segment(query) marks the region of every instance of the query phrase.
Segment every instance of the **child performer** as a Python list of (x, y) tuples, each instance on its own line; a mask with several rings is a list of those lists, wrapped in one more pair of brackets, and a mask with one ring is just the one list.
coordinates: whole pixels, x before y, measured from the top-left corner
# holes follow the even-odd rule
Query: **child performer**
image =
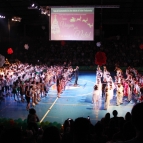
[(110, 97), (109, 92), (110, 94), (109, 89), (109, 87), (107, 85), (105, 88), (105, 105), (104, 106), (105, 110), (107, 110), (110, 104)]
[(97, 105), (98, 106), (99, 106), (100, 98), (100, 93), (98, 89), (98, 86), (96, 85), (95, 84), (94, 89), (92, 99), (92, 103)]
[(121, 83), (118, 83), (117, 88), (117, 104), (115, 105), (120, 106), (118, 105), (123, 104), (123, 87)]
[(61, 90), (61, 78), (59, 77), (57, 77), (57, 92), (58, 98), (60, 98)]
[(30, 88), (31, 87), (27, 86), (25, 88), (25, 96), (27, 103), (27, 107), (26, 105), (27, 112), (30, 108)]

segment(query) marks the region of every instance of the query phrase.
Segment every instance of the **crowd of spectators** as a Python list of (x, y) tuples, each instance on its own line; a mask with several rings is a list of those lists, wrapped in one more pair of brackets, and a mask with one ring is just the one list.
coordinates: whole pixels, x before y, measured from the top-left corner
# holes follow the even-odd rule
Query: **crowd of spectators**
[[(7, 143), (11, 142), (18, 143), (110, 143), (119, 141), (123, 142), (134, 138), (134, 140), (127, 143), (142, 143), (143, 141), (142, 134), (143, 136), (143, 113), (142, 115), (143, 107), (143, 103), (139, 103), (132, 108), (132, 113), (128, 113), (123, 117), (118, 117), (118, 114), (116, 110), (113, 111), (113, 118), (110, 117), (110, 113), (108, 113), (98, 122), (95, 125), (91, 124), (90, 120), (85, 118), (80, 117), (74, 120), (66, 119), (60, 131), (59, 129), (53, 126), (48, 127), (44, 129), (38, 127), (35, 123), (30, 124), (30, 126), (28, 122), (28, 127), (26, 132), (19, 128), (14, 128), (6, 129), (1, 123), (0, 132), (0, 143)], [(20, 43), (17, 47), (14, 48), (14, 53), (11, 55), (9, 55), (9, 58), (14, 59), (18, 59), (24, 63), (28, 62), (34, 64), (46, 64), (50, 66), (53, 65), (58, 65), (62, 64), (66, 61), (71, 62), (74, 67), (74, 65), (85, 66), (91, 66), (95, 65), (95, 53), (100, 50), (106, 53), (107, 59), (106, 67), (114, 67), (117, 62), (121, 66), (131, 66), (133, 67), (142, 66), (143, 58), (142, 56), (143, 52), (138, 46), (142, 43), (142, 39), (128, 38), (123, 38), (117, 39), (115, 36), (114, 38), (103, 40), (101, 48), (97, 47), (96, 42), (89, 42), (85, 41), (81, 42), (77, 41), (68, 41), (61, 43), (60, 41), (56, 42), (46, 42), (41, 39), (30, 39), (29, 43), (29, 49), (24, 49), (24, 43)], [(34, 125), (34, 128), (31, 127)]]
[[(118, 142), (123, 143), (123, 142), (128, 143), (142, 143), (143, 141), (142, 134), (143, 136), (143, 112), (142, 114), (143, 108), (143, 103), (137, 103), (133, 108), (131, 113), (129, 112), (126, 113), (125, 117), (120, 117), (119, 118), (118, 113), (115, 109), (112, 113), (113, 115), (112, 119), (110, 116), (110, 113), (106, 113), (105, 117), (104, 117), (94, 125), (90, 123), (90, 119), (86, 118), (80, 117), (74, 120), (70, 119), (65, 120), (65, 121), (63, 125), (60, 130), (54, 126), (49, 126), (44, 128), (46, 129), (38, 128), (37, 122), (40, 120), (39, 119), (34, 108), (30, 109), (27, 121), (27, 130), (23, 131), (22, 129), (18, 128), (14, 128), (5, 129), (5, 128), (1, 123), (0, 130), (0, 142), (3, 143), (7, 143), (11, 142), (18, 143), (120, 143)], [(132, 140), (130, 141), (127, 140)]]
[[(63, 64), (63, 62), (67, 61), (67, 62), (71, 61), (72, 65), (87, 66), (94, 66), (95, 64), (95, 53), (101, 50), (106, 53), (107, 58), (107, 62), (106, 63), (107, 67), (111, 67), (115, 65), (117, 62), (121, 67), (130, 66), (135, 67), (142, 66), (143, 59), (142, 54), (143, 54), (143, 50), (139, 48), (140, 44), (142, 44), (143, 43), (143, 39), (141, 38), (134, 38), (120, 37), (120, 40), (116, 37), (110, 37), (112, 38), (104, 39), (102, 42), (101, 47), (97, 47), (96, 43), (98, 42), (96, 41), (47, 41), (46, 39), (34, 38), (28, 38), (28, 40), (21, 42), (14, 47), (14, 52), (12, 56), (11, 54), (9, 58), (18, 59), (23, 62), (39, 63), (43, 63), (49, 65)], [(25, 42), (29, 45), (29, 49), (27, 51), (24, 47)]]

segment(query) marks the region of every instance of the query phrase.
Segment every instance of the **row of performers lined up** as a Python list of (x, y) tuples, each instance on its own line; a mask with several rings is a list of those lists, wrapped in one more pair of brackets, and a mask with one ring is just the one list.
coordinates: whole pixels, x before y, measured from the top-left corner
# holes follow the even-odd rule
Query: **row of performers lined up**
[[(99, 100), (101, 96), (104, 97), (105, 97), (105, 109), (107, 109), (110, 104), (110, 100), (113, 99), (114, 91), (116, 91), (115, 94), (117, 106), (123, 103), (123, 98), (126, 98), (126, 101), (132, 103), (133, 101), (133, 97), (138, 102), (142, 102), (141, 94), (140, 90), (142, 87), (143, 79), (141, 75), (139, 75), (139, 73), (134, 68), (128, 67), (126, 71), (126, 78), (123, 77), (123, 73), (120, 69), (116, 67), (116, 69), (118, 72), (116, 74), (114, 83), (112, 77), (110, 76), (110, 72), (105, 69), (107, 67), (104, 67), (103, 75), (104, 75), (102, 79), (101, 69), (99, 72), (99, 66), (97, 72), (97, 77), (96, 84), (94, 88), (93, 97), (93, 102), (96, 103), (96, 101), (101, 101)], [(100, 81), (103, 80), (103, 82)], [(107, 73), (106, 75), (104, 74)], [(100, 75), (99, 73), (100, 71)], [(98, 102), (97, 103), (98, 105)]]
[[(60, 83), (61, 89), (60, 93), (64, 88), (64, 87), (71, 77), (72, 73), (73, 75), (73, 70), (71, 66), (66, 68), (64, 67), (66, 66), (57, 66), (49, 68), (48, 66), (47, 71), (43, 72), (42, 71), (39, 75), (37, 71), (35, 73), (35, 67), (34, 67), (30, 65), (26, 65), (26, 69), (23, 63), (18, 65), (19, 67), (17, 72), (17, 68), (18, 67), (14, 68), (16, 66), (12, 65), (11, 66), (11, 67), (1, 69), (0, 74), (0, 96), (5, 95), (10, 96), (14, 95), (14, 99), (16, 100), (16, 96), (19, 97), (19, 94), (22, 102), (24, 100), (23, 95), (26, 95), (26, 90), (28, 90), (30, 91), (27, 97), (29, 97), (28, 96), (32, 98), (32, 104), (33, 106), (37, 104), (37, 101), (40, 101), (40, 97), (43, 95), (44, 97), (50, 86), (58, 81), (60, 76)], [(29, 102), (26, 103), (28, 103), (27, 108), (29, 108)], [(21, 74), (20, 72), (21, 70)]]
[(56, 76), (60, 74), (63, 74), (61, 75), (65, 76), (69, 73), (73, 71), (72, 66), (70, 66), (66, 68), (65, 68), (64, 64), (63, 66), (58, 65), (60, 66), (54, 66), (48, 67), (44, 65), (39, 66), (37, 65), (33, 66), (33, 65), (18, 63), (20, 64), (13, 63), (15, 64), (12, 64), (8, 67), (4, 67), (0, 69), (0, 79), (2, 79), (4, 80), (6, 84), (12, 84), (12, 82), (16, 81), (18, 78), (19, 77), (23, 80), (25, 81), (30, 79), (31, 78), (35, 78), (37, 81), (41, 79), (39, 78), (46, 78), (47, 81), (50, 81), (51, 77)]
[[(115, 79), (114, 78), (115, 83), (121, 83), (123, 79), (124, 80), (129, 81), (129, 82), (134, 83), (136, 82), (139, 83), (140, 87), (141, 86), (143, 85), (143, 75), (141, 74), (134, 68), (129, 67), (127, 68), (125, 73), (123, 73), (123, 72), (119, 67), (115, 67), (116, 74)], [(109, 71), (107, 70), (106, 66), (103, 66), (103, 71), (101, 70), (99, 66), (98, 65), (97, 70), (96, 74), (98, 80), (98, 77), (100, 80), (101, 78), (103, 82), (109, 82), (113, 79), (112, 78)]]

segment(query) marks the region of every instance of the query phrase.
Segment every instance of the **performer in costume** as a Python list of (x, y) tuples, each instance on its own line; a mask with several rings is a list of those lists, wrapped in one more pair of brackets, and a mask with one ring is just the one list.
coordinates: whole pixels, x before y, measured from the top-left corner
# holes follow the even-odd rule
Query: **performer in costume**
[(99, 106), (100, 98), (100, 93), (98, 89), (98, 86), (96, 85), (95, 84), (94, 89), (92, 99), (92, 103), (97, 105), (98, 106)]
[(117, 88), (116, 95), (117, 93), (117, 104), (116, 105), (118, 106), (123, 103), (123, 87), (121, 83), (118, 83)]
[(100, 79), (100, 82), (103, 75), (102, 71), (98, 65), (96, 73), (96, 79)]
[(98, 88), (100, 97), (102, 96), (102, 86), (101, 79), (97, 79), (97, 83), (96, 84)]
[(138, 81), (136, 81), (134, 85), (134, 96), (135, 100), (139, 100), (138, 99), (140, 95), (140, 87), (138, 83)]
[(20, 92), (21, 98), (21, 102), (24, 102), (24, 98), (25, 90), (25, 83), (22, 81), (20, 81)]
[(79, 69), (79, 67), (77, 65), (75, 70), (74, 68), (75, 78), (75, 83), (74, 84), (75, 86), (78, 85), (77, 81), (78, 81)]
[(113, 99), (114, 93), (113, 94), (115, 87), (115, 86), (113, 82), (111, 80), (108, 84), (109, 89), (108, 92), (109, 90), (110, 100), (112, 100)]
[(61, 77), (59, 75), (57, 78), (57, 84), (56, 82), (57, 86), (57, 92), (58, 98), (60, 98), (61, 90)]
[(130, 81), (128, 81), (128, 102), (131, 102), (132, 104), (132, 86)]
[(107, 70), (106, 66), (102, 67), (104, 68), (103, 73), (103, 82), (107, 82), (110, 76), (110, 72)]
[(110, 95), (109, 91), (109, 87), (107, 85), (105, 88), (105, 100), (104, 109), (107, 110), (110, 104), (110, 96), (109, 93)]
[(27, 104), (26, 109), (29, 110), (30, 108), (30, 88), (31, 87), (27, 86), (25, 88), (25, 98), (27, 102)]
[(128, 98), (128, 94), (129, 88), (128, 90), (129, 86), (127, 80), (123, 80), (123, 84), (124, 92), (124, 97), (127, 98)]
[(117, 77), (122, 77), (122, 70), (118, 67), (115, 68), (115, 69)]
[(31, 91), (32, 99), (32, 104), (34, 107), (37, 103), (38, 105), (37, 98), (37, 90), (36, 81), (33, 81), (31, 85), (32, 85)]
[(107, 90), (105, 89), (107, 85), (107, 80), (109, 79), (107, 79), (110, 74), (107, 70), (106, 66), (103, 66), (103, 75), (101, 76), (103, 76), (102, 89), (102, 98), (104, 98), (106, 93), (105, 91)]
[(41, 100), (40, 93), (41, 95), (41, 86), (40, 82), (36, 82), (37, 92), (37, 101), (40, 102)]
[(18, 97), (17, 93), (18, 95), (17, 91), (17, 87), (18, 87), (16, 82), (14, 82), (12, 88), (12, 92), (14, 96), (14, 100), (17, 101), (16, 98), (17, 95)]
[(44, 89), (45, 85), (43, 79), (41, 79), (40, 82), (40, 91), (41, 97), (47, 96), (46, 95), (46, 93)]

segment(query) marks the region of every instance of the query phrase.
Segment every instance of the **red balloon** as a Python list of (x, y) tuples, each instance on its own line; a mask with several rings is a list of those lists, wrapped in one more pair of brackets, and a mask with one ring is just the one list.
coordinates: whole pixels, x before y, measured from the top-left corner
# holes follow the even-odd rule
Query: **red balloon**
[(95, 64), (99, 65), (100, 66), (105, 65), (106, 64), (106, 60), (107, 58), (105, 53), (103, 52), (97, 52), (95, 55)]
[(143, 44), (140, 44), (139, 48), (140, 46), (140, 49), (143, 49)]
[(8, 54), (12, 54), (13, 53), (13, 49), (12, 48), (8, 48), (7, 52)]

